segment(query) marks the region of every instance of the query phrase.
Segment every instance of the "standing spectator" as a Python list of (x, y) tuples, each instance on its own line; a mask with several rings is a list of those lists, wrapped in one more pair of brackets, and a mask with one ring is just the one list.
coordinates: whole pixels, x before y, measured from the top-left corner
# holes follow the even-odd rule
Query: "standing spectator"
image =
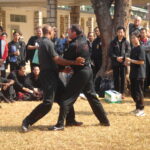
[(110, 47), (110, 55), (112, 62), (113, 73), (114, 85), (115, 90), (122, 93), (122, 97), (124, 98), (125, 86), (126, 67), (125, 66), (125, 57), (129, 57), (130, 56), (130, 52), (131, 50), (130, 45), (126, 38), (125, 37), (125, 28), (120, 26), (120, 27), (117, 28), (117, 35), (113, 41), (111, 42)]
[[(4, 63), (1, 68), (1, 77), (5, 78), (6, 76), (6, 71), (8, 64), (7, 66), (8, 62), (7, 64), (8, 60), (8, 56), (5, 61), (4, 62)], [(5, 41), (7, 43), (7, 36), (8, 36), (6, 32), (2, 32), (1, 37), (1, 39)], [(7, 45), (9, 44), (5, 44)]]
[(95, 33), (97, 37), (96, 38), (93, 42), (92, 48), (91, 59), (93, 62), (94, 66), (93, 70), (94, 68), (93, 72), (94, 76), (94, 79), (97, 73), (100, 69), (102, 64), (102, 46), (101, 48), (102, 44), (100, 34), (99, 28), (97, 26), (94, 30)]
[(145, 83), (144, 90), (148, 89), (148, 88), (150, 84), (150, 38), (148, 38), (147, 29), (146, 28), (142, 28), (140, 34), (140, 38), (141, 36), (140, 40), (142, 48), (145, 52), (146, 60), (146, 78)]
[(54, 27), (54, 36), (53, 40), (55, 49), (57, 53), (61, 56), (62, 56), (65, 50), (65, 48), (67, 44), (67, 39), (66, 39), (64, 34), (63, 33), (59, 39), (58, 36), (57, 29), (58, 28)]
[(1, 35), (1, 37), (3, 40), (7, 40), (7, 38), (8, 36), (6, 32), (3, 32)]
[(15, 84), (14, 82), (14, 88), (16, 93), (17, 99), (18, 100), (22, 100), (20, 99), (25, 100), (31, 100), (32, 96), (34, 92), (33, 90), (29, 89), (27, 85), (26, 84), (26, 67), (23, 65), (19, 65), (16, 71), (11, 72), (8, 76), (8, 79), (14, 80)]
[(4, 77), (6, 76), (5, 65), (6, 60), (8, 56), (8, 45), (6, 39), (5, 41), (1, 35), (0, 37), (0, 66), (1, 76)]
[(133, 111), (131, 112), (133, 113), (137, 116), (143, 116), (145, 115), (144, 110), (144, 100), (143, 91), (144, 87), (145, 71), (145, 53), (143, 49), (141, 48), (140, 43), (140, 39), (139, 35), (133, 34), (131, 37), (131, 41), (134, 47), (132, 48), (130, 58), (126, 58), (126, 60), (129, 64), (130, 62), (130, 73), (131, 91), (131, 95), (133, 99), (136, 104), (136, 109)]
[(37, 64), (35, 64), (32, 62), (35, 52), (39, 47), (39, 42), (43, 34), (42, 31), (42, 27), (38, 27), (35, 29), (35, 33), (36, 35), (31, 37), (28, 42), (27, 45), (27, 56), (26, 60), (28, 61), (29, 59), (30, 63), (30, 65), (31, 71), (33, 66), (37, 66)]
[(38, 100), (42, 99), (43, 95), (42, 89), (39, 77), (40, 71), (39, 67), (38, 66), (34, 66), (32, 69), (32, 72), (28, 74), (26, 80), (26, 84), (28, 88), (34, 91), (34, 92), (35, 97), (33, 97), (37, 100)]
[(94, 32), (89, 32), (87, 38), (87, 42), (89, 47), (90, 55), (92, 52), (92, 47), (94, 39)]
[(10, 66), (10, 71), (18, 70), (17, 69), (17, 68), (20, 64), (25, 65), (26, 53), (26, 47), (25, 42), (21, 41), (20, 40), (20, 34), (22, 34), (18, 31), (15, 31), (13, 34), (13, 40), (10, 42), (9, 42), (8, 46), (9, 44), (9, 58), (8, 58)]
[(142, 21), (141, 17), (137, 16), (136, 16), (134, 20), (134, 23), (130, 23), (129, 26), (129, 33), (130, 37), (133, 33), (137, 34), (140, 34), (140, 29), (143, 27), (141, 25)]

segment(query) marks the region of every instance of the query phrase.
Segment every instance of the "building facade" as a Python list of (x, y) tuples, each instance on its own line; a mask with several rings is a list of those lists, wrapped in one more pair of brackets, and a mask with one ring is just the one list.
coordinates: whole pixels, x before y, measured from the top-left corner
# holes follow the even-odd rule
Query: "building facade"
[[(84, 6), (58, 6), (55, 4), (56, 0), (52, 0), (52, 3), (48, 4), (47, 7), (43, 6), (37, 3), (31, 5), (33, 6), (27, 5), (29, 6), (24, 6), (20, 4), (17, 8), (15, 4), (13, 7), (13, 1), (15, 1), (16, 0), (12, 0), (11, 6), (7, 5), (3, 6), (2, 4), (0, 7), (0, 25), (4, 27), (5, 30), (8, 34), (8, 41), (10, 41), (12, 37), (12, 33), (16, 30), (20, 30), (22, 32), (25, 42), (27, 42), (30, 36), (34, 35), (34, 31), (35, 27), (40, 26), (47, 23), (47, 22), (54, 25), (55, 26), (57, 25), (59, 36), (67, 31), (67, 28), (73, 23), (79, 23), (82, 27), (84, 31), (86, 34), (90, 31), (94, 31), (93, 30), (97, 25), (95, 16), (92, 7), (83, 5)], [(144, 9), (140, 8), (133, 7), (132, 10), (132, 17), (137, 14), (143, 18), (147, 15), (148, 11)], [(144, 21), (144, 26), (148, 26), (149, 21)], [(46, 8), (50, 6), (50, 10)], [(47, 10), (51, 11), (52, 12), (47, 12)], [(111, 10), (112, 12), (110, 13), (113, 13), (113, 9)], [(48, 17), (47, 14), (51, 14)]]

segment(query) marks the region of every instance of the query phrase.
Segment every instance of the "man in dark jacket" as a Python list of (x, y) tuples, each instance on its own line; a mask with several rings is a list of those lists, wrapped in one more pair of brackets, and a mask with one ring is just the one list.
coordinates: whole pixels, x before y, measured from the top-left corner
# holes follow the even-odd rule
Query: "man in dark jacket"
[(92, 70), (90, 64), (90, 54), (89, 49), (86, 38), (83, 35), (81, 27), (78, 25), (72, 25), (68, 31), (69, 38), (72, 39), (69, 45), (69, 46), (68, 50), (64, 53), (64, 58), (68, 59), (69, 60), (76, 60), (77, 57), (81, 57), (85, 59), (85, 63), (84, 66), (75, 66), (71, 65), (72, 68), (74, 73), (73, 74), (66, 87), (65, 91), (62, 96), (61, 99), (60, 111), (58, 121), (56, 125), (52, 127), (49, 128), (49, 130), (63, 130), (64, 128), (64, 122), (66, 118), (69, 111), (75, 102), (81, 92), (83, 92), (87, 99), (92, 109), (94, 114), (98, 120), (100, 124), (101, 125), (106, 126), (110, 126), (109, 120), (108, 119), (105, 113), (104, 109), (102, 105), (98, 99), (96, 93), (94, 89), (93, 76)]
[(112, 62), (113, 74), (114, 84), (115, 90), (122, 93), (123, 94), (124, 94), (125, 88), (125, 73), (126, 75), (125, 68), (126, 68), (125, 65), (124, 60), (125, 62), (125, 57), (126, 57), (130, 56), (130, 52), (131, 50), (129, 42), (126, 40), (125, 35), (125, 28), (123, 27), (118, 27), (117, 30), (117, 35), (113, 41), (111, 42), (110, 47), (110, 55)]
[(102, 63), (102, 46), (101, 48), (102, 44), (100, 34), (99, 28), (97, 26), (94, 30), (95, 33), (97, 37), (96, 38), (93, 42), (92, 46), (91, 59), (92, 60), (94, 65), (93, 70), (94, 78), (101, 67)]

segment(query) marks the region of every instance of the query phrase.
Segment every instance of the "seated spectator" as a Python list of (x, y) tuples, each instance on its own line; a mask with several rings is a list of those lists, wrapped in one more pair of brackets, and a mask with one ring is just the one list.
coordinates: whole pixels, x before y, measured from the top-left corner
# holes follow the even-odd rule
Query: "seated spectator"
[(28, 88), (34, 91), (34, 97), (35, 95), (34, 99), (37, 100), (41, 100), (43, 96), (43, 93), (41, 89), (41, 85), (39, 77), (40, 70), (38, 66), (33, 66), (32, 71), (32, 72), (28, 74), (26, 80), (26, 84)]
[(14, 82), (14, 87), (16, 94), (17, 97), (15, 98), (18, 100), (31, 100), (33, 95), (34, 91), (28, 88), (28, 85), (27, 87), (25, 80), (26, 82), (26, 67), (24, 65), (20, 65), (17, 70), (18, 71), (14, 71), (12, 72), (8, 75), (8, 79), (10, 79), (14, 80), (15, 84)]
[(15, 92), (13, 87), (14, 81), (12, 80), (7, 79), (2, 77), (0, 77), (0, 101), (3, 101), (7, 103), (11, 102), (15, 102), (14, 101), (13, 99), (15, 98)]

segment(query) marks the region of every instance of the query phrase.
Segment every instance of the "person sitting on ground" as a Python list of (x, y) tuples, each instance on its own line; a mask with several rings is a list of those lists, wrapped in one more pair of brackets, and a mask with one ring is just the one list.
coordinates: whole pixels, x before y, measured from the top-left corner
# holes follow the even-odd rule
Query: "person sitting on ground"
[(37, 66), (33, 66), (32, 71), (32, 72), (27, 75), (26, 81), (25, 81), (28, 88), (34, 91), (35, 100), (41, 100), (43, 96), (43, 93), (41, 87), (40, 78), (39, 80), (40, 68)]
[(18, 71), (14, 71), (12, 72), (8, 75), (8, 79), (10, 79), (14, 80), (15, 84), (14, 82), (14, 87), (16, 94), (17, 97), (15, 98), (18, 100), (31, 100), (33, 95), (34, 91), (28, 88), (25, 81), (26, 81), (26, 69), (25, 65), (20, 65), (17, 70)]
[(0, 77), (0, 101), (3, 101), (7, 103), (12, 102), (14, 102), (13, 98), (14, 99), (15, 98), (15, 94), (13, 86), (14, 82), (13, 80), (10, 80), (6, 78)]

